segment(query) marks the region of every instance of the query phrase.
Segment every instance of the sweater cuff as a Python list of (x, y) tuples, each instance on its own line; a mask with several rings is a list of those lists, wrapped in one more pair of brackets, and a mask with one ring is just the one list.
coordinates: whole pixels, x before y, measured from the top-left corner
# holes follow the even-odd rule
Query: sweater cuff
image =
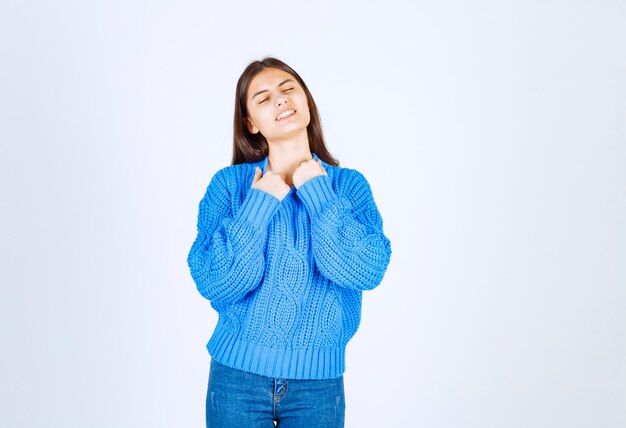
[(312, 217), (320, 212), (324, 204), (329, 201), (335, 200), (338, 198), (333, 189), (330, 178), (326, 175), (320, 175), (310, 179), (300, 186), (297, 192), (298, 197), (302, 200), (310, 215)]
[(236, 221), (243, 219), (249, 221), (254, 224), (262, 230), (265, 231), (270, 220), (280, 203), (279, 199), (268, 193), (259, 189), (251, 188), (233, 220)]

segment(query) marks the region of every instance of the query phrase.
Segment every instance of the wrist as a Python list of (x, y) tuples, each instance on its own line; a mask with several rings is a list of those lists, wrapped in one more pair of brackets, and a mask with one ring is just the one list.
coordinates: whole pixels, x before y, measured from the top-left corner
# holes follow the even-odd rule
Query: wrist
[(320, 174), (304, 182), (298, 190), (298, 196), (302, 201), (310, 215), (312, 217), (320, 211), (325, 203), (334, 200), (338, 198), (334, 190), (330, 179), (327, 174)]

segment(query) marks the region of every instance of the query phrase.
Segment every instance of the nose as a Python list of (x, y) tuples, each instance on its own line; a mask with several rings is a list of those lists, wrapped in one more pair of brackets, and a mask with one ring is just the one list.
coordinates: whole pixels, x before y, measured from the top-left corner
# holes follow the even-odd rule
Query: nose
[(281, 95), (277, 97), (277, 106), (279, 107), (285, 105), (287, 102), (287, 100), (285, 96), (283, 95)]

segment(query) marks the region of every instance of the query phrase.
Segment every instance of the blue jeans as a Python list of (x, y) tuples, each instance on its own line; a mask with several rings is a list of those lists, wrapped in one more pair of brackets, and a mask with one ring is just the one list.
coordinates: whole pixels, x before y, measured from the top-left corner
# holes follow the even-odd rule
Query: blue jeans
[(343, 377), (324, 380), (310, 380), (278, 379), (262, 376), (230, 368), (211, 359), (210, 371), (206, 401), (206, 420), (208, 428), (273, 428), (275, 420), (280, 428), (320, 427), (331, 428), (340, 428), (344, 426), (344, 418), (345, 406)]

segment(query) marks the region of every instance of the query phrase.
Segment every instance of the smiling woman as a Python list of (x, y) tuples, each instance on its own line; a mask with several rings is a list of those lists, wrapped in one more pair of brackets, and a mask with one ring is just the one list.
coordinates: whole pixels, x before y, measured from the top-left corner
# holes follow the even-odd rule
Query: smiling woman
[(198, 233), (188, 257), (188, 263), (198, 290), (220, 315), (207, 349), (212, 356), (206, 405), (207, 427), (255, 426), (328, 427), (343, 427), (345, 406), (343, 382), (345, 348), (359, 326), (362, 291), (377, 287), (382, 280), (391, 256), (390, 242), (383, 233), (382, 222), (367, 181), (358, 171), (341, 167), (326, 149), (316, 105), (306, 85), (295, 71), (278, 59), (268, 58), (250, 64), (239, 79), (236, 92), (232, 165), (216, 172), (199, 205)]
[(270, 145), (279, 146), (283, 141), (292, 140), (290, 146), (303, 148), (308, 146), (307, 126), (309, 125), (310, 119), (307, 96), (303, 88), (285, 71), (273, 68), (268, 68), (260, 72), (252, 81), (248, 90), (254, 94), (246, 100), (246, 107), (248, 115), (244, 120), (250, 133), (255, 134), (260, 133)]

